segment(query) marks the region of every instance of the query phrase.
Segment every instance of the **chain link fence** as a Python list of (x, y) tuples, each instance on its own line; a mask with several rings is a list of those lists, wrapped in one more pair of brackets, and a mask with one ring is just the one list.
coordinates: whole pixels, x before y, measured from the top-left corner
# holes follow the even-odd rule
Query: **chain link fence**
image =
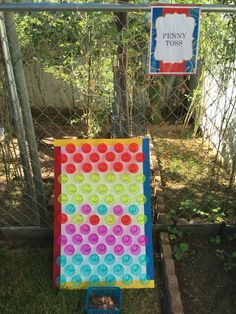
[[(1, 13), (0, 20), (1, 37), (0, 136), (0, 226), (47, 226), (52, 224), (53, 208), (53, 139), (70, 137), (87, 138), (108, 138), (152, 135), (153, 149), (161, 161), (168, 220), (173, 221), (180, 219), (225, 222), (235, 222), (236, 191), (235, 186), (236, 159), (235, 48), (235, 9), (231, 13), (217, 12), (203, 12), (201, 24), (198, 73), (194, 76), (149, 77), (147, 73), (150, 13), (147, 8), (143, 10), (116, 12), (71, 11), (64, 2), (65, 9), (59, 12), (42, 10), (38, 12), (33, 11), (9, 12)], [(154, 222), (158, 222), (158, 215), (154, 214)]]

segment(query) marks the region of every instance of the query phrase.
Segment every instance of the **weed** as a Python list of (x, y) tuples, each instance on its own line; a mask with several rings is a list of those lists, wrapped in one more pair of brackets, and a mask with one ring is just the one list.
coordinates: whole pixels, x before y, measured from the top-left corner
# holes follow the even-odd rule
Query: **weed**
[(182, 242), (179, 246), (174, 246), (173, 255), (173, 257), (176, 259), (174, 260), (180, 261), (184, 255), (185, 253), (189, 251), (189, 245), (187, 243)]

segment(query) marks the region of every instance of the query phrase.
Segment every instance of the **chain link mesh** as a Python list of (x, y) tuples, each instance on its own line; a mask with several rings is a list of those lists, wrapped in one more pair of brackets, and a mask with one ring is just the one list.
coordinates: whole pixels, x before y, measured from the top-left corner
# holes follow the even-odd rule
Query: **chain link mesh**
[[(144, 12), (130, 13), (87, 13), (64, 11), (60, 13), (52, 12), (7, 13), (1, 16), (1, 43), (2, 49), (1, 60), (0, 111), (0, 226), (51, 225), (53, 209), (53, 139), (70, 137), (87, 138), (91, 137), (100, 138), (142, 136), (151, 133), (155, 152), (161, 161), (167, 211), (169, 220), (183, 219), (188, 220), (198, 219), (222, 222), (235, 222), (235, 195), (236, 148), (235, 61), (235, 18), (234, 14), (212, 13), (203, 13), (201, 25), (198, 70), (197, 76), (149, 77), (147, 71), (150, 14)], [(28, 97), (31, 109), (34, 129), (30, 128), (22, 101)], [(25, 75), (27, 89), (21, 89), (15, 80), (16, 73), (21, 77)], [(21, 55), (16, 53), (17, 43), (12, 47), (12, 34), (16, 29)], [(35, 178), (39, 164), (43, 188), (40, 190), (40, 178)], [(36, 139), (38, 152), (30, 144)], [(20, 61), (23, 66), (23, 73), (19, 66)], [(24, 130), (18, 129), (21, 124)]]

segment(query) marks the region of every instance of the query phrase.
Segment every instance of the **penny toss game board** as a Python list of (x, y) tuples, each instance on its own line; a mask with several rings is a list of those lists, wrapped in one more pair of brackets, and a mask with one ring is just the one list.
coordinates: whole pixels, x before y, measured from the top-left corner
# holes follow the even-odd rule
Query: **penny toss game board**
[(152, 239), (150, 185), (149, 139), (134, 138), (132, 139), (66, 139), (54, 141), (55, 201), (54, 232), (54, 286), (72, 289), (82, 289), (92, 286), (117, 286), (123, 288), (154, 288), (154, 282), (152, 248)]

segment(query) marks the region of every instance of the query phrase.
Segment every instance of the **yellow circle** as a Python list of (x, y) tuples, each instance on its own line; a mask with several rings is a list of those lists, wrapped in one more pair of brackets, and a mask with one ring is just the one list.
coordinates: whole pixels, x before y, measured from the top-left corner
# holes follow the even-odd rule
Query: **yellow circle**
[(105, 197), (105, 203), (109, 205), (110, 205), (114, 204), (115, 200), (113, 196), (114, 195), (108, 195), (106, 196)]
[(114, 191), (118, 194), (122, 194), (124, 191), (125, 190), (123, 185), (121, 184), (116, 184), (114, 187)]
[(115, 217), (112, 215), (107, 215), (105, 218), (105, 220), (106, 224), (111, 225), (113, 225), (116, 221)]
[(137, 184), (131, 184), (129, 188), (130, 193), (134, 194), (139, 192), (139, 185)]
[(136, 181), (139, 183), (144, 183), (146, 180), (146, 178), (144, 174), (137, 174), (136, 177)]
[(138, 204), (140, 205), (144, 205), (146, 203), (146, 199), (145, 195), (141, 194), (139, 195), (138, 195), (136, 199)]
[(130, 196), (126, 194), (125, 194), (121, 196), (120, 199), (121, 203), (125, 205), (126, 205), (130, 204), (131, 200)]
[(61, 204), (65, 204), (68, 200), (68, 196), (65, 194), (60, 194), (58, 197), (58, 202)]
[(90, 204), (95, 205), (97, 205), (99, 202), (99, 197), (96, 195), (94, 194), (90, 196), (89, 199)]
[(100, 174), (98, 173), (92, 173), (90, 176), (90, 178), (91, 182), (96, 183), (100, 181)]
[(67, 193), (70, 194), (74, 194), (76, 191), (76, 186), (73, 184), (69, 184), (66, 188)]
[(101, 184), (97, 187), (97, 191), (101, 194), (105, 194), (106, 193), (108, 189), (106, 185), (105, 184)]
[(131, 176), (128, 174), (122, 174), (121, 177), (120, 176), (122, 182), (127, 183), (131, 182)]
[(85, 183), (82, 187), (83, 194), (84, 193), (86, 194), (91, 193), (92, 189), (92, 187), (88, 182), (86, 185)]
[(143, 225), (147, 222), (147, 218), (146, 215), (142, 214), (139, 214), (137, 217), (137, 223), (141, 225)]
[(75, 214), (72, 219), (75, 224), (81, 224), (83, 221), (83, 216), (80, 214)]
[(68, 176), (64, 174), (62, 174), (58, 176), (58, 181), (60, 184), (64, 184), (67, 183), (68, 179)]
[(83, 196), (79, 194), (75, 194), (77, 195), (73, 196), (72, 200), (73, 202), (74, 203), (78, 205), (82, 203), (83, 201)]
[(74, 177), (74, 181), (77, 183), (82, 183), (84, 180), (84, 175), (81, 173), (77, 173)]
[(111, 173), (108, 173), (106, 176), (106, 181), (109, 183), (114, 183), (116, 181), (116, 177), (115, 174)]

